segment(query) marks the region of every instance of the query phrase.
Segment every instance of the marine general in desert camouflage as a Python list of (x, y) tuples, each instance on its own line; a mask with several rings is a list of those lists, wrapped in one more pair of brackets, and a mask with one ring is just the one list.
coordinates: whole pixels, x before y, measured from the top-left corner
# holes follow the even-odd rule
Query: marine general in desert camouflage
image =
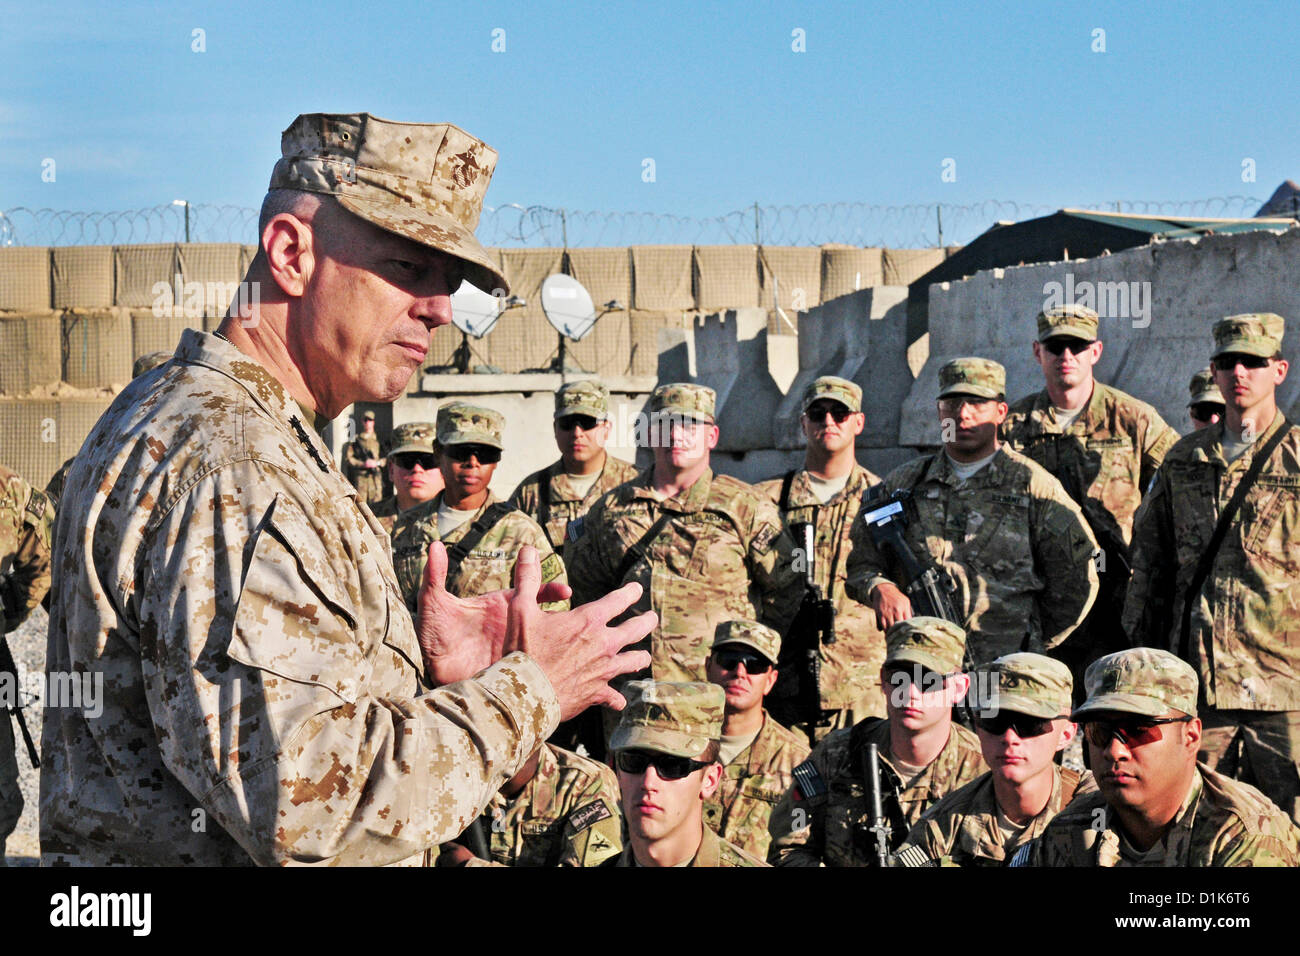
[[(551, 549), (540, 527), (524, 513), (497, 498), (488, 488), (501, 454), (505, 417), (492, 409), (455, 401), (438, 409), (436, 450), (445, 488), (430, 500), (400, 514), (393, 527), (394, 567), (409, 609), (414, 613), (431, 541), (442, 541), (449, 548), (447, 588), (462, 598), (505, 589), (512, 585), (515, 558), (525, 545), (536, 547), (540, 553), (543, 581), (567, 584), (562, 561)], [(568, 608), (567, 600), (546, 605), (547, 611)]]
[[(51, 530), (55, 511), (48, 498), (13, 471), (0, 465), (0, 639), (17, 628), (46, 596), (51, 584)], [(17, 674), (0, 673), (0, 866), (3, 866), (5, 841), (19, 823), (24, 803), (19, 785), (19, 770), (13, 723), (17, 720), (13, 711), (22, 705)]]
[(1016, 653), (999, 658), (975, 672), (969, 697), (983, 757), (991, 770), (941, 800), (926, 811), (896, 854), (894, 866), (1002, 866), (1022, 847), (1040, 835), (1054, 816), (1078, 793), (1096, 789), (1090, 773), (1060, 767), (1053, 759), (1074, 737), (1078, 727), (1068, 719), (1072, 701), (1072, 677), (1066, 664), (1036, 653)]
[(764, 860), (770, 841), (768, 826), (772, 808), (791, 786), (793, 768), (806, 759), (810, 751), (804, 737), (780, 725), (764, 708), (764, 700), (777, 680), (776, 664), (781, 646), (780, 634), (754, 621), (731, 621), (718, 625), (706, 668), (709, 681), (722, 687), (726, 696), (719, 760), (725, 769), (717, 790), (705, 803), (705, 823), (726, 840)]
[(718, 761), (724, 706), (724, 692), (715, 684), (632, 681), (627, 684), (628, 705), (610, 741), (621, 788), (628, 840), (621, 856), (604, 865), (624, 867), (744, 867), (768, 865), (717, 835), (703, 821), (703, 806), (717, 787), (723, 771)]
[(1050, 472), (1080, 508), (1103, 552), (1098, 561), (1100, 592), (1086, 620), (1055, 653), (1068, 663), (1079, 678), (1088, 662), (1104, 654), (1127, 646), (1120, 623), (1129, 576), (1129, 548), (1135, 514), (1157, 468), (1179, 436), (1150, 405), (1095, 379), (1092, 371), (1102, 355), (1098, 313), (1086, 306), (1071, 304), (1046, 309), (1037, 316), (1038, 338), (1033, 344), (1033, 355), (1042, 370), (1046, 388), (1011, 405), (1001, 436), (1010, 446)]
[[(940, 368), (938, 412), (945, 449), (902, 465), (884, 477), (882, 492), (907, 492), (905, 540), (920, 562), (933, 561), (953, 583), (955, 612), (963, 619), (973, 661), (977, 665), (1016, 651), (1041, 651), (1062, 643), (1086, 616), (1099, 588), (1093, 556), (1098, 546), (1078, 507), (1044, 468), (998, 441), (997, 430), (1006, 417), (1004, 368), (983, 358), (959, 358)], [(847, 587), (850, 595), (874, 607), (886, 627), (913, 614), (910, 600), (899, 588), (905, 581), (900, 561), (879, 551), (861, 517), (854, 526)]]
[[(566, 589), (542, 588), (533, 550), (521, 557), (517, 590), (463, 601), (443, 589), (444, 550), (436, 544), (418, 621), (407, 613), (392, 569), (387, 536), (336, 467), (317, 430), (355, 401), (389, 402), (404, 390), (436, 327), (451, 322), (450, 294), (466, 276), (485, 289), (507, 283), (472, 234), (496, 153), (449, 124), (396, 124), (367, 115), (309, 114), (287, 128), (259, 224), (261, 247), (245, 279), (264, 290), (250, 317), (228, 314), (214, 334), (186, 330), (171, 362), (127, 386), (93, 428), (71, 472), (55, 529), (47, 668), (103, 678), (102, 712), (93, 719), (77, 708), (45, 710), (40, 819), (43, 862), (94, 864), (376, 864), (428, 860), (432, 848), (461, 832), (561, 720), (593, 704), (621, 705), (606, 680), (648, 664), (648, 655), (611, 652), (647, 634), (653, 618), (604, 627), (638, 597), (632, 588), (580, 613), (543, 614), (535, 602), (564, 596)], [(477, 677), (431, 690), (449, 660)]]
[(596, 379), (566, 383), (556, 392), (553, 428), (555, 440), (561, 454), (559, 460), (523, 479), (509, 499), (514, 506), (528, 515), (544, 529), (553, 549), (562, 556), (569, 525), (585, 515), (604, 493), (635, 477), (637, 472), (634, 465), (608, 454), (605, 448), (611, 430), (609, 389)]
[(943, 619), (919, 616), (894, 624), (887, 633), (887, 653), (881, 676), (886, 692), (887, 719), (868, 718), (851, 728), (835, 731), (815, 747), (808, 759), (793, 771), (794, 783), (771, 812), (769, 862), (779, 866), (863, 867), (876, 865), (868, 784), (867, 749), (873, 743), (878, 747), (883, 811), (892, 831), (888, 848), (896, 850), (927, 808), (987, 770), (974, 734), (952, 721), (952, 709), (965, 695), (971, 678), (962, 672), (965, 636), (959, 627)]
[[(818, 690), (822, 715), (811, 730), (815, 742), (834, 730), (850, 726), (866, 717), (884, 715), (884, 696), (879, 685), (879, 674), (885, 651), (884, 637), (872, 609), (847, 595), (848, 560), (853, 547), (851, 533), (867, 488), (879, 482), (879, 478), (855, 461), (855, 440), (866, 424), (861, 407), (861, 388), (851, 381), (834, 376), (819, 376), (804, 389), (801, 425), (807, 443), (804, 467), (756, 485), (776, 504), (797, 548), (804, 548), (799, 526), (811, 524), (813, 537), (813, 574), (823, 596), (832, 602), (835, 612), (835, 642), (820, 644)], [(786, 666), (772, 696), (774, 702), (797, 695), (799, 675), (794, 667)]]
[(803, 592), (792, 558), (793, 545), (773, 504), (753, 487), (729, 476), (715, 475), (709, 467), (710, 452), (719, 438), (714, 418), (715, 392), (696, 384), (670, 384), (657, 387), (650, 398), (648, 439), (655, 454), (655, 465), (606, 494), (581, 521), (581, 530), (565, 556), (577, 604), (634, 580), (645, 588), (640, 609), (655, 609), (661, 621), (650, 640), (655, 680), (692, 681), (704, 679), (704, 665), (717, 623), (735, 619), (756, 619), (782, 633), (797, 610)]
[[(1277, 407), (1277, 392), (1290, 367), (1281, 356), (1283, 317), (1265, 312), (1226, 317), (1213, 325), (1215, 380), (1226, 402), (1224, 420), (1180, 439), (1166, 458), (1134, 532), (1134, 573), (1123, 621), (1133, 643), (1172, 650), (1197, 669), (1202, 693), (1202, 760), (1212, 768), (1255, 784), (1295, 820), (1300, 820), (1300, 631), (1300, 432)], [(1189, 604), (1187, 597), (1221, 515), (1258, 461), (1261, 468)]]
[(1190, 666), (1165, 650), (1139, 648), (1103, 657), (1089, 667), (1086, 677), (1088, 699), (1071, 716), (1082, 725), (1099, 791), (1079, 796), (1049, 823), (1041, 837), (1019, 850), (1011, 865), (1062, 866), (1300, 866), (1300, 830), (1257, 789), (1219, 774), (1195, 759), (1201, 740), (1201, 722), (1197, 717), (1198, 679)]

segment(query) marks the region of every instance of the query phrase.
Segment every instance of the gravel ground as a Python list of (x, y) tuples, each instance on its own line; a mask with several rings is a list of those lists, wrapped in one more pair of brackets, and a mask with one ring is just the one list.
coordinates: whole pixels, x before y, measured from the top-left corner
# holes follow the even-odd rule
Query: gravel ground
[[(39, 770), (31, 766), (15, 720), (13, 729), (20, 773), (20, 785), (24, 800), (23, 812), (17, 828), (5, 843), (5, 858), (8, 865), (36, 865), (39, 855), (39, 843), (37, 817), (39, 782)], [(27, 675), (44, 675), (48, 615), (39, 605), (18, 630), (6, 636), (21, 678), (20, 688), (26, 689), (35, 678)], [(23, 695), (23, 713), (34, 741), (40, 749), (42, 711), (40, 701), (29, 700)], [(7, 713), (2, 719), (12, 719)]]

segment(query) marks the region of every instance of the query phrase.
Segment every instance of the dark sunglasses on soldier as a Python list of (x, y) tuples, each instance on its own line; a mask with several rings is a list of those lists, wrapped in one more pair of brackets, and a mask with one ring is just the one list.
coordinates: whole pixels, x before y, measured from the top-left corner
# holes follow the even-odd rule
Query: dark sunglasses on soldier
[(974, 722), (977, 728), (995, 737), (1003, 736), (1008, 728), (1012, 728), (1020, 739), (1027, 739), (1042, 736), (1052, 731), (1055, 718), (1041, 718), (1010, 711), (1001, 711), (996, 714), (986, 717), (980, 714), (974, 715)]
[(501, 455), (500, 450), (489, 446), (474, 444), (457, 444), (444, 447), (444, 452), (450, 459), (459, 463), (467, 463), (472, 456), (477, 459), (480, 464), (494, 464), (500, 461)]
[(1212, 359), (1211, 363), (1218, 372), (1228, 372), (1233, 370), (1238, 363), (1249, 370), (1256, 370), (1264, 368), (1271, 362), (1270, 358), (1244, 353), (1226, 353)]
[(585, 431), (591, 431), (599, 425), (600, 421), (596, 418), (588, 415), (575, 414), (563, 416), (556, 420), (561, 431), (571, 431), (578, 427)]
[(1091, 720), (1084, 722), (1084, 733), (1087, 740), (1096, 747), (1103, 748), (1108, 747), (1112, 739), (1118, 738), (1123, 745), (1129, 748), (1149, 744), (1162, 739), (1163, 733), (1160, 727), (1165, 724), (1189, 722), (1195, 718), (1189, 716), (1161, 718), (1135, 716), (1130, 718), (1099, 720)]
[(806, 417), (812, 422), (821, 423), (828, 413), (835, 423), (843, 423), (853, 412), (846, 406), (841, 403), (835, 402), (824, 403), (818, 402), (810, 406), (805, 412)]
[(413, 470), (417, 464), (426, 471), (436, 469), (438, 460), (434, 454), (425, 452), (401, 452), (392, 456), (398, 467), (407, 470)]
[(1190, 415), (1198, 421), (1207, 422), (1211, 421), (1214, 415), (1223, 416), (1225, 408), (1224, 404), (1212, 402), (1201, 402), (1190, 406)]
[(1062, 336), (1047, 339), (1042, 345), (1053, 355), (1060, 356), (1068, 348), (1072, 355), (1077, 355), (1089, 348), (1094, 342), (1072, 337)]
[(623, 750), (616, 755), (616, 763), (619, 769), (631, 775), (640, 775), (645, 773), (649, 765), (653, 765), (659, 777), (665, 780), (675, 780), (684, 778), (694, 771), (709, 766), (709, 764), (688, 758), (661, 753), (636, 750)]
[(773, 665), (766, 657), (754, 651), (737, 648), (728, 648), (724, 647), (714, 651), (712, 655), (715, 663), (724, 670), (734, 671), (743, 663), (748, 674), (755, 674), (766, 673)]

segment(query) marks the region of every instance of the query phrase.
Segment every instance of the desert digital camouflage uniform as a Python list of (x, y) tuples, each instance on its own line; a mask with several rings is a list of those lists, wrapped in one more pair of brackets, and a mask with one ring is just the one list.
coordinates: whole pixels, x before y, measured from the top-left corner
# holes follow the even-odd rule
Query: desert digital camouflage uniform
[(785, 728), (765, 713), (762, 727), (753, 742), (726, 766), (718, 790), (704, 803), (704, 822), (727, 841), (759, 859), (765, 859), (770, 841), (769, 824), (772, 810), (792, 785), (792, 769), (808, 758), (809, 748), (803, 737)]
[[(0, 604), (4, 613), (0, 623), (0, 641), (8, 633), (18, 628), (49, 590), (51, 583), (51, 530), (55, 512), (46, 496), (8, 468), (0, 465)], [(8, 708), (21, 706), (17, 675), (0, 677), (0, 867), (3, 863), (3, 844), (18, 824), (24, 804), (20, 788), (13, 715)]]
[[(1097, 544), (1078, 507), (1043, 467), (1002, 444), (985, 466), (963, 483), (943, 451), (900, 465), (882, 479), (888, 491), (909, 490), (916, 508), (910, 508), (904, 537), (919, 560), (933, 559), (956, 585), (955, 610), (962, 616), (973, 661), (977, 665), (1011, 652), (1049, 649), (1064, 641), (1085, 617), (1098, 591), (1098, 577), (1093, 557)], [(903, 572), (892, 555), (888, 560), (877, 550), (865, 521), (855, 521), (846, 588), (851, 596), (869, 606), (871, 589), (887, 579), (902, 588)], [(1004, 391), (1005, 373), (999, 364), (983, 359), (957, 359), (940, 369), (941, 396), (966, 394), (992, 399)]]
[[(388, 454), (389, 457), (405, 452), (412, 451), (434, 454), (433, 444), (436, 432), (436, 423), (424, 422), (407, 422), (394, 427), (391, 437), (391, 449)], [(369, 504), (371, 512), (391, 536), (400, 509), (396, 493)]]
[[(567, 583), (563, 562), (551, 549), (542, 529), (523, 512), (511, 507), (483, 535), (456, 568), (449, 568), (446, 583), (447, 590), (463, 598), (513, 588), (516, 557), (522, 545), (532, 545), (538, 549), (543, 583), (557, 581)], [(449, 549), (468, 535), (476, 521), (499, 500), (491, 491), (472, 517), (441, 538), (438, 527), (438, 510), (445, 496), (445, 491), (397, 516), (392, 532), (394, 567), (409, 610), (415, 613), (430, 543), (441, 539)], [(456, 402), (442, 406), (437, 412), (437, 443), (443, 448), (459, 444), (479, 444), (501, 449), (505, 417), (492, 409)], [(567, 610), (567, 600), (543, 605), (546, 610)]]
[[(807, 761), (794, 770), (795, 782), (772, 810), (769, 827), (771, 839), (767, 860), (778, 866), (866, 867), (876, 865), (873, 835), (867, 832), (871, 811), (867, 780), (867, 749), (875, 742), (883, 775), (903, 779), (892, 756), (889, 719), (868, 718), (852, 728), (835, 731), (814, 747)], [(894, 840), (901, 841), (903, 832), (915, 826), (924, 812), (939, 800), (987, 771), (976, 735), (954, 722), (947, 741), (933, 761), (897, 793), (897, 805), (882, 784), (882, 803), (887, 817), (897, 817), (905, 829), (895, 824)], [(946, 675), (960, 671), (964, 648), (964, 635), (960, 628), (941, 619), (918, 616), (890, 627), (885, 664), (909, 663)]]
[[(1230, 463), (1223, 453), (1226, 419), (1183, 437), (1166, 456), (1135, 528), (1132, 578), (1124, 614), (1124, 626), (1133, 644), (1166, 648), (1188, 660), (1198, 672), (1204, 705), (1201, 758), (1212, 768), (1252, 781), (1296, 821), (1300, 814), (1300, 642), (1294, 638), (1300, 631), (1300, 428), (1293, 427), (1264, 466), (1222, 542), (1206, 580), (1191, 609), (1189, 645), (1182, 647), (1181, 623), (1185, 595), (1224, 508), (1262, 448), (1288, 421), (1279, 410), (1251, 447)], [(1284, 319), (1271, 313), (1227, 317), (1214, 325), (1215, 355), (1232, 352), (1271, 356), (1280, 352)]]
[[(622, 849), (622, 818), (617, 780), (611, 768), (548, 743), (541, 750), (536, 774), (513, 798), (497, 792), (481, 816), (488, 839), (491, 861), (499, 865), (521, 867), (593, 867), (618, 856)], [(473, 860), (469, 865), (484, 865)]]
[(57, 508), (58, 503), (62, 498), (67, 476), (76, 460), (75, 455), (65, 461), (50, 479), (45, 488), (45, 493), (53, 505)]
[[(643, 585), (643, 596), (627, 615), (655, 610), (660, 622), (649, 637), (653, 677), (667, 681), (704, 680), (704, 663), (718, 622), (735, 619), (755, 619), (783, 633), (797, 611), (803, 590), (792, 560), (793, 543), (783, 529), (774, 504), (748, 484), (707, 469), (696, 482), (673, 498), (663, 500), (652, 491), (653, 466), (606, 494), (581, 521), (581, 529), (566, 556), (576, 605), (596, 599), (633, 580)], [(675, 415), (707, 421), (713, 418), (714, 392), (702, 386), (680, 385), (659, 386), (651, 398), (651, 414)], [(622, 577), (618, 572), (626, 557), (664, 514), (670, 517), (654, 539), (636, 548), (636, 558)]]
[[(386, 457), (381, 454), (379, 439), (376, 434), (359, 433), (353, 440), (345, 444), (343, 451), (344, 470), (347, 478), (357, 489), (359, 498), (366, 503), (377, 502), (383, 498), (383, 485), (382, 464)], [(366, 468), (366, 459), (376, 459), (379, 463), (374, 467)], [(366, 414), (373, 420), (373, 413)]]
[[(186, 329), (172, 362), (127, 386), (93, 428), (68, 478), (68, 492), (55, 529), (47, 670), (103, 676), (102, 715), (71, 708), (45, 710), (40, 807), (42, 862), (97, 864), (376, 864), (427, 859), (430, 848), (460, 833), (557, 725), (560, 705), (544, 672), (525, 653), (510, 654), (472, 679), (430, 691), (420, 648), (392, 570), (387, 537), (337, 468), (315, 429), (326, 423), (297, 404), (268, 370), (217, 336)], [(509, 285), (472, 234), (497, 154), (452, 125), (394, 123), (368, 115), (308, 114), (286, 129), (270, 187), (333, 194), (344, 208), (374, 224), (460, 259), (465, 273), (480, 288)]]

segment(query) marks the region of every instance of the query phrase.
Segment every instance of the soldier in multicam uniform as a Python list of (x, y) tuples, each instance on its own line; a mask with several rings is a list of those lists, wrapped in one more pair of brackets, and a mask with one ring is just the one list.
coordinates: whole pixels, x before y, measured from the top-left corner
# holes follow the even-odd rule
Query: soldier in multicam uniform
[[(567, 584), (563, 563), (553, 551), (540, 527), (527, 515), (497, 498), (488, 488), (503, 446), (504, 417), (497, 411), (456, 401), (440, 407), (437, 414), (436, 451), (445, 486), (435, 497), (399, 515), (392, 530), (393, 559), (399, 585), (412, 614), (417, 611), (417, 600), (426, 565), (428, 548), (433, 541), (441, 541), (449, 548), (448, 590), (463, 598), (512, 587), (515, 560), (520, 548), (528, 544), (539, 549), (544, 583)], [(545, 604), (547, 610), (568, 609), (567, 600)]]
[(872, 742), (878, 746), (883, 805), (892, 829), (891, 848), (896, 848), (929, 807), (987, 770), (975, 735), (952, 721), (952, 709), (966, 694), (971, 678), (961, 671), (966, 638), (960, 627), (942, 619), (919, 616), (894, 624), (886, 634), (888, 651), (880, 679), (886, 690), (887, 719), (868, 718), (851, 729), (837, 730), (815, 747), (808, 760), (793, 771), (795, 781), (771, 813), (768, 861), (779, 866), (861, 867), (875, 865), (872, 836), (868, 832), (871, 810), (867, 779), (867, 749)]
[(792, 559), (793, 542), (783, 531), (775, 506), (750, 486), (729, 476), (713, 474), (708, 455), (717, 442), (719, 430), (713, 420), (716, 393), (707, 387), (691, 384), (670, 384), (657, 387), (649, 400), (650, 437), (655, 465), (605, 495), (581, 521), (581, 530), (565, 555), (577, 605), (634, 580), (645, 587), (638, 610), (654, 609), (661, 619), (650, 640), (655, 680), (700, 681), (716, 624), (730, 619), (757, 619), (782, 633), (794, 617), (803, 592)]
[(1103, 343), (1097, 336), (1100, 318), (1093, 309), (1073, 304), (1046, 309), (1037, 316), (1038, 339), (1033, 344), (1033, 355), (1042, 368), (1046, 389), (1014, 402), (1002, 427), (1003, 441), (1050, 472), (1079, 506), (1103, 553), (1099, 561), (1099, 594), (1088, 616), (1067, 641), (1052, 651), (1080, 678), (1086, 665), (1103, 654), (1129, 646), (1119, 625), (1129, 576), (1129, 550), (1134, 516), (1158, 466), (1179, 436), (1150, 405), (1093, 378), (1093, 368), (1102, 356)]
[(608, 454), (604, 449), (612, 427), (609, 418), (610, 395), (606, 386), (595, 379), (566, 383), (555, 394), (554, 437), (562, 456), (559, 460), (523, 479), (510, 497), (510, 503), (541, 525), (556, 553), (562, 555), (569, 524), (584, 516), (604, 493), (635, 477), (637, 473), (636, 466)]
[[(834, 730), (849, 727), (866, 717), (884, 715), (884, 696), (877, 681), (885, 650), (883, 633), (878, 627), (874, 611), (848, 596), (845, 588), (852, 529), (867, 488), (880, 479), (855, 461), (855, 440), (866, 424), (861, 408), (861, 387), (837, 376), (821, 376), (804, 389), (801, 423), (807, 444), (803, 468), (763, 482), (755, 486), (777, 504), (788, 531), (803, 523), (814, 525), (813, 569), (816, 582), (835, 609), (835, 643), (821, 643), (818, 689), (823, 717), (812, 728), (815, 743)], [(791, 697), (797, 680), (792, 667), (784, 667), (772, 700)]]
[(363, 416), (361, 433), (345, 444), (342, 453), (345, 477), (357, 490), (359, 499), (369, 505), (384, 499), (382, 470), (385, 464), (375, 427), (375, 413), (368, 409)]
[[(973, 663), (982, 664), (1009, 652), (1047, 650), (1063, 642), (1085, 617), (1098, 591), (1098, 574), (1092, 558), (1097, 544), (1078, 507), (1044, 468), (998, 442), (998, 428), (1006, 418), (1005, 371), (1000, 364), (981, 358), (958, 358), (940, 368), (938, 412), (945, 443), (944, 451), (899, 466), (882, 479), (886, 490), (910, 492), (904, 538), (919, 561), (933, 561), (953, 582), (955, 612), (963, 619)], [(854, 524), (847, 588), (850, 595), (874, 607), (886, 627), (913, 614), (910, 601), (897, 585), (905, 583), (899, 562), (880, 553), (864, 520)]]
[[(541, 586), (535, 552), (521, 555), (516, 590), (468, 600), (453, 599), (442, 586), (446, 553), (435, 545), (419, 621), (407, 614), (392, 569), (387, 536), (334, 465), (317, 429), (355, 401), (388, 402), (401, 393), (423, 358), (432, 328), (451, 322), (450, 294), (465, 277), (484, 288), (508, 284), (472, 234), (496, 153), (452, 125), (392, 123), (366, 114), (310, 114), (287, 129), (260, 222), (261, 247), (245, 278), (264, 290), (250, 321), (228, 313), (215, 334), (186, 330), (171, 363), (127, 386), (93, 428), (71, 473), (54, 535), (48, 670), (103, 678), (102, 713), (45, 709), (40, 818), (43, 862), (95, 864), (366, 864), (418, 862), (474, 819), (495, 791), (518, 772), (560, 720), (594, 704), (620, 706), (609, 677), (648, 665), (648, 655), (616, 651), (649, 632), (653, 616), (607, 627), (639, 595), (633, 587), (578, 612), (543, 614), (535, 602), (563, 596), (568, 589)], [(449, 661), (477, 677), (430, 690)], [(290, 339), (304, 346), (301, 356), (284, 350)]]
[(630, 681), (626, 686), (628, 704), (609, 742), (619, 779), (628, 840), (621, 855), (603, 865), (626, 867), (743, 867), (768, 865), (719, 836), (704, 823), (703, 807), (719, 784), (723, 771), (718, 761), (724, 709), (724, 692), (715, 684)]
[[(1295, 820), (1300, 820), (1300, 644), (1294, 636), (1300, 633), (1300, 433), (1276, 406), (1276, 389), (1285, 379), (1289, 363), (1280, 357), (1284, 326), (1283, 317), (1269, 313), (1229, 316), (1213, 325), (1215, 379), (1226, 401), (1224, 420), (1181, 439), (1166, 457), (1139, 520), (1134, 536), (1133, 577), (1123, 622), (1134, 644), (1171, 649), (1198, 670), (1202, 691), (1202, 760), (1212, 768), (1255, 784)], [(1258, 460), (1262, 466), (1214, 554), (1210, 544), (1220, 518)], [(1187, 594), (1196, 587), (1189, 608)]]
[[(51, 588), (51, 530), (55, 512), (48, 498), (11, 470), (0, 465), (0, 611), (0, 643), (6, 634), (17, 629)], [(6, 840), (18, 824), (23, 808), (13, 724), (21, 705), (17, 674), (0, 673), (0, 866), (4, 866), (4, 848)]]
[(1072, 701), (1072, 679), (1068, 666), (1057, 660), (1033, 653), (1017, 653), (1002, 657), (981, 668), (974, 676), (971, 694), (976, 730), (985, 762), (993, 769), (945, 797), (924, 813), (896, 854), (895, 866), (1003, 866), (1019, 849), (1041, 834), (1050, 820), (1078, 793), (1096, 789), (1090, 773), (1058, 767), (1053, 758), (1074, 738), (1078, 727), (1068, 719)]
[(393, 446), (386, 458), (388, 473), (394, 489), (394, 494), (370, 505), (371, 512), (390, 535), (400, 514), (434, 498), (444, 487), (444, 479), (438, 463), (434, 447), (436, 424), (429, 422), (408, 422), (394, 427), (392, 434)]
[(1080, 795), (1051, 821), (1041, 837), (1019, 850), (1010, 865), (1114, 867), (1151, 866), (1300, 866), (1300, 830), (1257, 789), (1218, 774), (1195, 758), (1201, 742), (1201, 722), (1197, 717), (1198, 678), (1190, 666), (1165, 650), (1138, 648), (1105, 656), (1090, 666), (1085, 676), (1088, 698), (1071, 716), (1082, 725), (1099, 791)]
[(1220, 422), (1224, 416), (1225, 406), (1223, 396), (1215, 382), (1213, 368), (1208, 366), (1193, 375), (1189, 383), (1189, 400), (1188, 404), (1189, 418), (1195, 432)]
[(704, 822), (727, 841), (764, 860), (770, 843), (768, 825), (772, 809), (792, 784), (792, 770), (810, 755), (805, 739), (776, 722), (764, 709), (764, 699), (777, 681), (776, 665), (781, 645), (780, 634), (754, 621), (732, 621), (718, 625), (706, 668), (709, 681), (722, 687), (726, 696), (719, 760), (724, 767), (721, 783), (704, 805)]

